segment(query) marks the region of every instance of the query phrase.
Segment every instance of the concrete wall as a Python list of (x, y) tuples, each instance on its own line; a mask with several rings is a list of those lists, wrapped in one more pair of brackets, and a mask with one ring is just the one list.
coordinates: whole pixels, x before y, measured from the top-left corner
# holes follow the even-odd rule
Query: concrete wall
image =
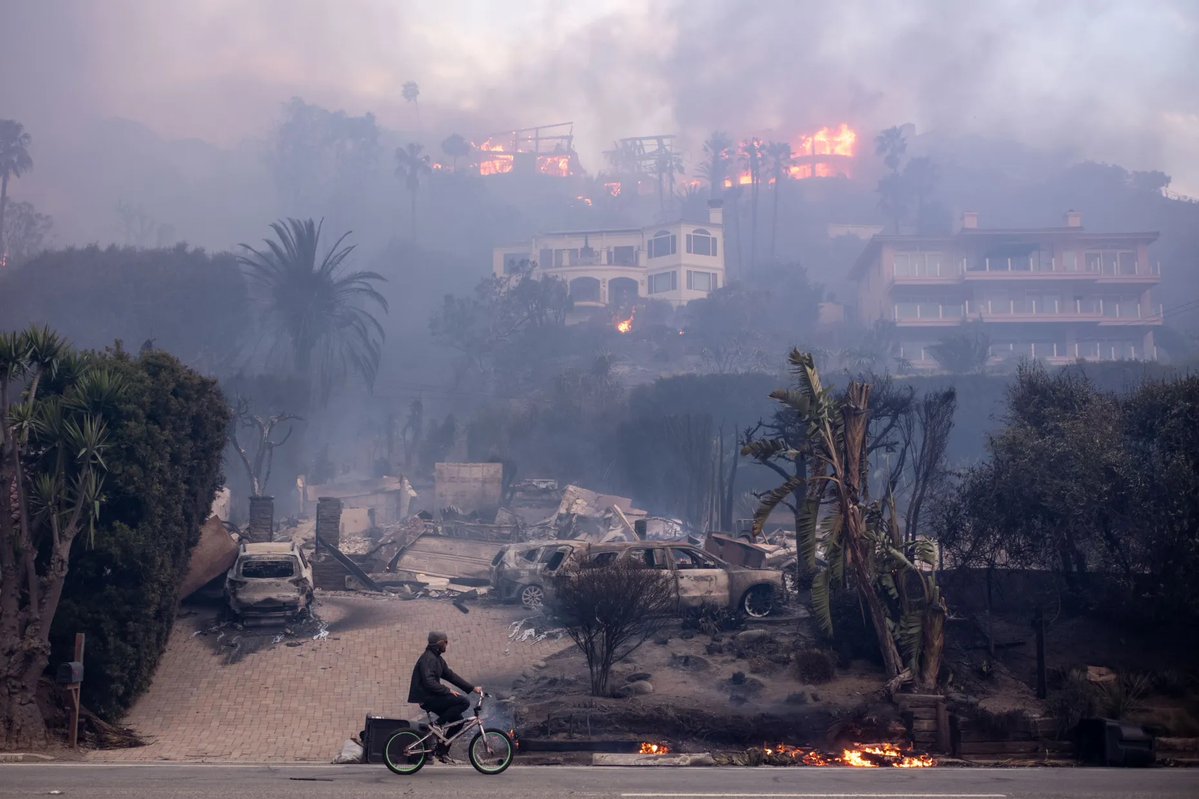
[(435, 468), (435, 508), (438, 512), (443, 508), (452, 505), (468, 512), (473, 511), (493, 512), (502, 503), (503, 481), (503, 465), (496, 463), (436, 463)]

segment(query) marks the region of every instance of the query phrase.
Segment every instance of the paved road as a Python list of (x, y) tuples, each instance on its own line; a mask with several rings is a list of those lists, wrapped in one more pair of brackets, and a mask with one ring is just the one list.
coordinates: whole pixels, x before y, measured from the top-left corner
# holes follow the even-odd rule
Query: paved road
[(485, 777), (466, 767), (429, 766), (413, 777), (400, 778), (377, 766), (278, 766), (62, 764), (46, 765), (0, 765), (0, 798), (56, 795), (96, 799), (198, 799), (210, 797), (251, 796), (255, 799), (369, 799), (373, 797), (417, 796), (421, 799), (454, 799), (473, 796), (524, 799), (555, 799), (563, 797), (609, 799), (723, 799), (765, 797), (772, 799), (1055, 799), (1069, 797), (1104, 799), (1188, 799), (1199, 796), (1199, 770), (1173, 769), (1128, 770), (1067, 768), (1049, 769), (938, 769), (923, 771), (782, 768), (617, 768), (516, 766), (498, 777)]

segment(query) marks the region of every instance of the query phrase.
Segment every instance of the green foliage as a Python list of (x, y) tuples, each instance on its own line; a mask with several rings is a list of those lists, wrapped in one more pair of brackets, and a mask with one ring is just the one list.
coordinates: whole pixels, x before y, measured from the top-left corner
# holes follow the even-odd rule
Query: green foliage
[(11, 330), (33, 323), (49, 325), (80, 348), (101, 348), (118, 339), (138, 348), (144, 343), (176, 354), (181, 360), (208, 373), (229, 368), (241, 352), (248, 333), (250, 314), (244, 283), (234, 257), (179, 245), (173, 248), (149, 249), (84, 247), (42, 252), (17, 268), (0, 273), (0, 329)]
[(1193, 587), (1199, 576), (1199, 399), (1199, 376), (1147, 381), (1124, 396), (1102, 391), (1085, 374), (1073, 369), (1050, 373), (1038, 365), (1023, 365), (1009, 393), (1006, 427), (989, 442), (990, 459), (964, 473), (955, 496), (940, 509), (938, 536), (956, 564), (973, 566), (1004, 565), (1052, 568), (1070, 588), (1082, 590), (1081, 574), (1097, 571), (1124, 589), (1124, 598), (1136, 600), (1139, 615), (1165, 623), (1187, 623), (1199, 618), (1199, 604)]
[(326, 398), (333, 387), (352, 373), (371, 387), (378, 370), (385, 330), (367, 308), (373, 304), (386, 313), (389, 305), (375, 286), (386, 279), (372, 271), (345, 272), (342, 265), (356, 247), (341, 245), (350, 234), (340, 236), (322, 256), (319, 249), (323, 222), (309, 220), (290, 219), (270, 225), (278, 241), (267, 239), (263, 250), (240, 244), (246, 254), (237, 258), (250, 282), (258, 290), (257, 301), (265, 308), (267, 322), (278, 343), (290, 348), (292, 372), (315, 382)]
[(960, 327), (957, 331), (945, 336), (928, 348), (931, 353), (941, 367), (950, 374), (966, 374), (980, 372), (985, 368), (989, 356), (990, 340), (982, 321), (971, 321)]
[(106, 500), (92, 544), (76, 541), (60, 610), (54, 621), (52, 641), (57, 659), (69, 659), (75, 632), (86, 633), (84, 704), (107, 719), (117, 718), (147, 686), (167, 642), (178, 602), (177, 589), (213, 497), (222, 480), (220, 468), (229, 411), (215, 383), (191, 371), (167, 353), (151, 352), (135, 359), (119, 350), (99, 357), (97, 361), (127, 387), (106, 414), (110, 431), (105, 460), (108, 470), (104, 491)]

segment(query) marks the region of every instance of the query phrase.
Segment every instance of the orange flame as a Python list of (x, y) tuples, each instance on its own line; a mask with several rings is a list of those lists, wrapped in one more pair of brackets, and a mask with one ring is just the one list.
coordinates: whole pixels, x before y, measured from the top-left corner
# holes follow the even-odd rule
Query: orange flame
[(609, 182), (604, 184), (605, 189), (607, 190), (612, 197), (616, 197), (620, 196), (622, 188), (621, 182)]
[[(800, 134), (793, 139), (792, 150), (793, 163), (786, 170), (789, 179), (798, 180), (813, 178), (835, 177), (848, 171), (847, 159), (853, 159), (856, 155), (857, 133), (845, 122), (836, 128), (825, 127), (811, 134)], [(724, 188), (753, 185), (749, 170), (741, 170), (736, 176), (724, 179)], [(761, 171), (761, 181), (772, 184), (775, 180), (768, 174), (771, 170), (764, 165)]]
[(617, 322), (616, 327), (617, 331), (622, 334), (627, 334), (632, 332), (636, 309), (633, 309), (629, 318), (621, 321)]
[(670, 747), (664, 743), (656, 743), (642, 742), (640, 749), (640, 754), (660, 755), (670, 753)]
[[(477, 150), (488, 155), (478, 163), (479, 173), (483, 176), (510, 173), (513, 169), (516, 154), (531, 154), (530, 150), (523, 149), (517, 144), (515, 150), (509, 145), (502, 142), (496, 142), (489, 138), (481, 143), (474, 145)], [(556, 153), (548, 155), (540, 154), (536, 156), (536, 168), (540, 173), (560, 177), (568, 177), (572, 175), (570, 154), (562, 155)]]
[(775, 747), (764, 747), (762, 751), (767, 758), (776, 763), (782, 758), (808, 766), (840, 766), (860, 768), (878, 768), (883, 767), (906, 768), (923, 768), (935, 766), (936, 761), (927, 755), (913, 754), (891, 743), (857, 745), (851, 749), (843, 749), (840, 756), (781, 744)]

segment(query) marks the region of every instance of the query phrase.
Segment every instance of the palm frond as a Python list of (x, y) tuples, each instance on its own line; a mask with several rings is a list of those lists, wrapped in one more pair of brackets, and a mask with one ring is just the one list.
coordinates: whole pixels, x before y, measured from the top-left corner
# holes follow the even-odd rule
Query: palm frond
[(831, 610), (831, 596), (830, 575), (828, 571), (820, 571), (814, 576), (810, 591), (812, 611), (820, 627), (827, 635), (832, 636), (834, 631)]

